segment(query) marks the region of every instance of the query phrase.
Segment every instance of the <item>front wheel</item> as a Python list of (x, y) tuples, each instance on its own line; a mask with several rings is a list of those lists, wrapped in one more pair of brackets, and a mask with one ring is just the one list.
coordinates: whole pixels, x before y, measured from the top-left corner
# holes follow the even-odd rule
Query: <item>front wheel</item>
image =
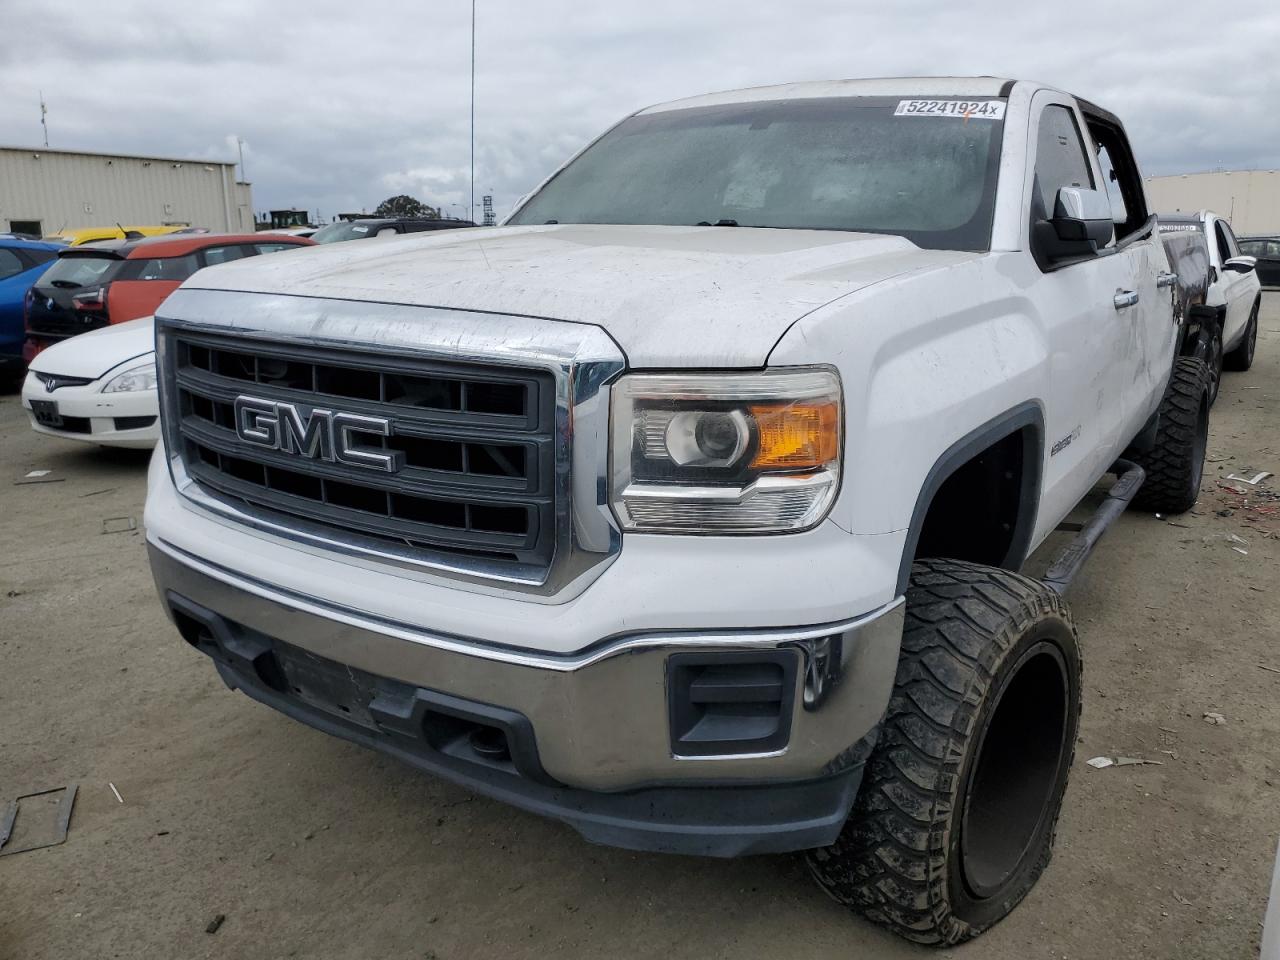
[(1208, 401), (1210, 408), (1215, 404), (1219, 394), (1225, 359), (1223, 349), (1222, 331), (1220, 325), (1215, 322), (1205, 360), (1209, 376)]
[(820, 885), (836, 899), (911, 941), (948, 946), (970, 939), (1007, 915), (1032, 887), (1048, 863), (1077, 734), (1080, 706), (1081, 661), (1076, 634), (1064, 602), (1043, 584), (1010, 572), (958, 561), (930, 560), (915, 563), (906, 599), (906, 622), (894, 691), (854, 809), (835, 845), (808, 853), (809, 867)]

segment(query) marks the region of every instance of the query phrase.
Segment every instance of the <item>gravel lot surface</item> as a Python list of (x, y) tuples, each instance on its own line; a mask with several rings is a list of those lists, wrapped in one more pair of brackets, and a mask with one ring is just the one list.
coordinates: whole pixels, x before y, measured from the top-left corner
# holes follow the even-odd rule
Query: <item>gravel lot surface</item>
[[(235, 958), (715, 957), (750, 958), (951, 956), (962, 958), (1230, 958), (1255, 956), (1280, 824), (1280, 502), (1274, 477), (1247, 498), (1220, 486), (1227, 473), (1280, 468), (1280, 295), (1268, 294), (1254, 370), (1227, 376), (1213, 416), (1205, 488), (1195, 512), (1175, 519), (1128, 514), (1109, 532), (1070, 596), (1085, 650), (1085, 709), (1056, 855), (1043, 880), (1014, 915), (972, 945), (940, 953), (914, 949), (855, 918), (820, 894), (795, 856), (723, 862), (630, 853), (589, 846), (567, 828), (503, 806), (311, 730), (225, 689), (207, 660), (183, 644), (162, 614), (148, 574), (141, 532), (103, 533), (104, 519), (142, 516), (146, 458), (34, 435), (14, 393), (0, 398), (0, 800), (76, 781), (80, 789), (66, 844), (0, 859), (0, 958)], [(1157, 759), (1161, 764), (1091, 769), (1084, 760), (1101, 755)], [(34, 468), (60, 482), (14, 485)], [(1205, 712), (1221, 713), (1225, 724), (1205, 723)]]

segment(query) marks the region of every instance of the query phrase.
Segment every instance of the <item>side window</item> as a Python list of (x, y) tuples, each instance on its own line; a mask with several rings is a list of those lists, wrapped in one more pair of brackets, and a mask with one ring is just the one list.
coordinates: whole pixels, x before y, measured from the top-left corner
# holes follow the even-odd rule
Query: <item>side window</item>
[(17, 254), (10, 250), (0, 248), (0, 280), (5, 280), (25, 271), (27, 267)]
[(194, 253), (182, 257), (159, 258), (142, 261), (137, 269), (136, 279), (145, 280), (176, 281), (180, 282), (191, 276), (199, 267)]
[(1222, 220), (1215, 220), (1215, 239), (1220, 260), (1224, 262), (1233, 256), (1231, 245), (1228, 241), (1227, 230)]
[(1113, 222), (1121, 226), (1129, 221), (1129, 213), (1119, 183), (1119, 175), (1106, 147), (1100, 145), (1098, 149), (1099, 166), (1111, 207)]
[(1109, 121), (1088, 114), (1089, 132), (1097, 146), (1100, 170), (1102, 169), (1116, 227), (1117, 241), (1121, 242), (1146, 227), (1150, 217), (1140, 173), (1122, 129)]
[(239, 245), (212, 246), (203, 250), (203, 258), (206, 266), (211, 266), (239, 259), (246, 255), (244, 248)]
[(267, 254), (295, 248), (301, 246), (301, 244), (271, 243), (259, 243), (253, 245), (258, 254)]
[(1223, 233), (1231, 257), (1235, 257), (1240, 255), (1238, 243), (1234, 234), (1229, 225), (1224, 221), (1218, 221), (1218, 224)]
[(1033, 187), (1033, 214), (1035, 219), (1046, 220), (1053, 216), (1058, 191), (1064, 187), (1092, 188), (1094, 184), (1083, 141), (1071, 110), (1062, 105), (1048, 105), (1042, 113), (1038, 132)]

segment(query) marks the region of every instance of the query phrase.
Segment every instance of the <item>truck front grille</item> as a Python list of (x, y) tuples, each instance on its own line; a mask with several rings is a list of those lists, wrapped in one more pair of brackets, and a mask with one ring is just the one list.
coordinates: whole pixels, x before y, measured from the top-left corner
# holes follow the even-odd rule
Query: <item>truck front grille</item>
[[(535, 369), (432, 360), (182, 332), (171, 337), (166, 354), (177, 422), (169, 432), (189, 476), (207, 492), (267, 514), (277, 523), (295, 520), (432, 554), (546, 567), (555, 548), (555, 383), (550, 373)], [(317, 410), (389, 419), (390, 436), (356, 432), (359, 445), (393, 454), (396, 470), (384, 471), (257, 444), (238, 434), (234, 404), (238, 397), (290, 405), (306, 418)]]

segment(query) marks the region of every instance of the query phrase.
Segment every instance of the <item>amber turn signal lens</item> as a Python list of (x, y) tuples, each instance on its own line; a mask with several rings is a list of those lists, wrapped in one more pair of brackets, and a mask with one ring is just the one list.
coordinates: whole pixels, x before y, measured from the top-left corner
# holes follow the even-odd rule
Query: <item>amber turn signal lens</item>
[(751, 464), (752, 468), (792, 469), (819, 468), (837, 458), (839, 437), (839, 409), (836, 403), (807, 404), (803, 403), (782, 403), (776, 404), (753, 405), (749, 409), (756, 422), (759, 440), (757, 452)]

